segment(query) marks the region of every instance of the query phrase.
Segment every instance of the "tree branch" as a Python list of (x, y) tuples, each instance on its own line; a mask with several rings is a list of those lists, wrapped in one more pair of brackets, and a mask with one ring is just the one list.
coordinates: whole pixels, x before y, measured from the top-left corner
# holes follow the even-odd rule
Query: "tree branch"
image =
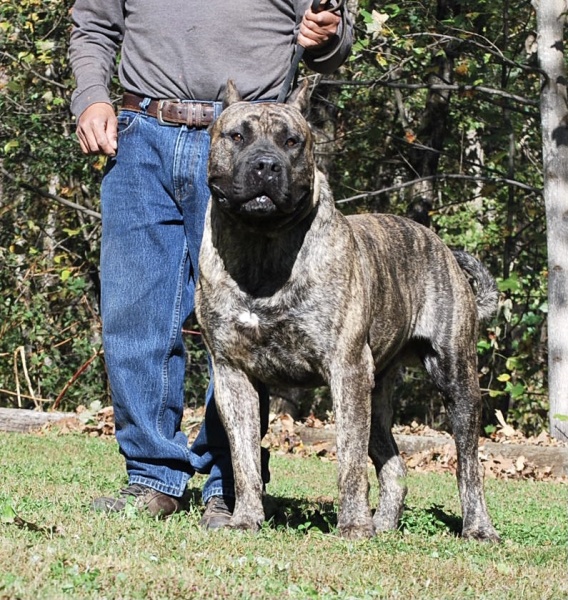
[(102, 215), (100, 213), (87, 208), (61, 197), (50, 193), (36, 186), (21, 181), (9, 173), (3, 166), (0, 171), (5, 177), (20, 187), (36, 193), (45, 198), (53, 200), (61, 204), (100, 220)]
[(43, 75), (20, 60), (16, 57), (12, 55), (5, 51), (2, 51), (2, 55), (13, 61), (19, 65), (23, 68), (37, 77), (41, 80), (45, 82), (55, 86), (63, 90), (68, 90), (68, 86)]
[(499, 89), (482, 86), (459, 84), (445, 84), (409, 83), (386, 81), (379, 79), (360, 81), (338, 80), (322, 80), (320, 84), (334, 86), (378, 86), (397, 89), (418, 90), (426, 89), (436, 91), (477, 92), (495, 96), (499, 96), (529, 106), (539, 107), (539, 101), (526, 98)]
[(458, 174), (440, 174), (432, 176), (420, 178), (378, 190), (363, 193), (347, 198), (335, 201), (336, 204), (342, 204), (361, 199), (372, 197), (406, 188), (417, 184), (424, 181), (439, 180), (455, 180), (478, 181), (495, 184), (499, 183), (516, 187), (532, 193), (542, 194), (542, 189), (532, 187), (517, 181), (504, 178), (498, 178), (478, 176), (473, 176)]
[[(446, 34), (439, 34), (432, 32), (414, 33), (403, 36), (404, 38), (421, 37), (427, 36), (436, 39), (440, 39), (457, 42), (461, 44), (470, 44), (481, 50), (490, 54), (498, 60), (502, 64), (514, 68), (533, 73), (540, 73), (542, 76), (545, 72), (536, 65), (529, 65), (517, 62), (506, 57), (502, 51), (492, 42), (488, 38), (477, 33), (464, 30), (457, 29), (458, 32), (468, 36), (466, 39)], [(471, 38), (479, 38), (485, 42), (483, 44)]]

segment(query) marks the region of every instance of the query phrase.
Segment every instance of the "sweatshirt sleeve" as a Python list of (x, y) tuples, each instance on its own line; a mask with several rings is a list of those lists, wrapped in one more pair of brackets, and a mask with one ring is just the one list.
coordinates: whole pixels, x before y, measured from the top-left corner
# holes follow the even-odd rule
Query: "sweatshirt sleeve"
[(306, 50), (304, 57), (304, 61), (309, 68), (314, 71), (323, 74), (329, 74), (333, 72), (343, 64), (349, 55), (353, 41), (353, 25), (349, 13), (345, 7), (345, 19), (341, 21), (338, 31), (332, 40), (323, 48), (315, 50)]
[(111, 103), (109, 92), (109, 85), (115, 69), (117, 53), (123, 38), (124, 26), (124, 0), (76, 0), (72, 10), (73, 26), (70, 39), (69, 58), (77, 86), (71, 97), (71, 111), (78, 118), (89, 105), (98, 102)]

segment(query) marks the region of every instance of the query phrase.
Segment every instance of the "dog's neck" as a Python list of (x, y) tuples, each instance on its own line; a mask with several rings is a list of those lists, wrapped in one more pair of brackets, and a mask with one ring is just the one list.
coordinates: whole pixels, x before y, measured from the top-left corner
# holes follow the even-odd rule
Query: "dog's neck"
[(321, 203), (321, 187), (328, 185), (324, 176), (320, 172), (316, 172), (311, 205), (289, 226), (275, 231), (260, 227), (256, 228), (240, 224), (236, 218), (228, 215), (213, 202), (211, 209), (211, 225), (212, 241), (217, 250), (227, 272), (244, 292), (257, 297), (271, 296), (286, 284), (298, 257), (302, 250), (307, 232), (312, 235), (330, 219), (334, 210), (333, 201)]

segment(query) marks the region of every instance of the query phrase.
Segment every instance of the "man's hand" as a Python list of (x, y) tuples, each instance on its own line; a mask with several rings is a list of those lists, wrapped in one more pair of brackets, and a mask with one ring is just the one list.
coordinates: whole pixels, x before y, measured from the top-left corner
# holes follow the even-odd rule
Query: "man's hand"
[(298, 36), (298, 43), (306, 49), (313, 49), (321, 47), (327, 44), (337, 32), (339, 24), (341, 20), (340, 16), (328, 11), (313, 12), (310, 7), (305, 13), (300, 28)]
[(95, 103), (86, 108), (79, 118), (77, 128), (77, 133), (83, 154), (103, 154), (109, 156), (115, 156), (117, 148), (117, 119), (113, 108), (110, 104), (104, 103)]

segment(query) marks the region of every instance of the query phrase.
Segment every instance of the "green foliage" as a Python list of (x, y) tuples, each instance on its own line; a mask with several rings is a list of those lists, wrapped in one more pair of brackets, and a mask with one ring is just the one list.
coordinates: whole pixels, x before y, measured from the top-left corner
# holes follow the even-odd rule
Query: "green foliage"
[[(4, 176), (0, 199), (0, 288), (3, 292), (0, 307), (0, 395), (3, 405), (41, 406), (48, 409), (74, 374), (100, 347), (97, 307), (98, 282), (96, 268), (98, 221), (59, 205), (41, 191), (94, 208), (96, 195), (88, 191), (96, 189), (99, 165), (93, 165), (79, 156), (68, 106), (73, 82), (67, 62), (67, 41), (70, 25), (68, 15), (72, 2), (28, 0), (2, 3), (2, 32), (0, 112), (3, 145), (0, 165)], [(106, 386), (102, 361), (98, 360), (82, 375), (80, 387), (70, 388), (61, 407), (69, 408), (96, 398), (106, 398)]]
[[(405, 510), (401, 518), (400, 529), (403, 533), (411, 533), (421, 535), (430, 535), (443, 534), (447, 533), (448, 527), (448, 518), (440, 506), (435, 505), (428, 509), (419, 509), (412, 507), (405, 507)], [(452, 517), (454, 532), (459, 532), (459, 527), (460, 521), (459, 517)]]
[[(377, 210), (407, 215), (420, 208), (430, 224), (450, 246), (466, 249), (482, 259), (499, 281), (501, 296), (500, 314), (480, 332), (479, 352), (486, 425), (491, 425), (496, 407), (516, 426), (533, 433), (544, 427), (547, 408), (546, 353), (546, 253), (538, 115), (539, 80), (531, 37), (536, 29), (531, 4), (515, 0), (504, 4), (488, 0), (470, 6), (460, 2), (379, 4), (372, 0), (360, 0), (357, 18), (357, 40), (350, 60), (335, 78), (322, 78), (314, 96), (314, 105), (321, 101), (335, 126), (321, 152), (340, 208), (347, 213)], [(52, 405), (58, 399), (63, 410), (98, 400), (109, 403), (98, 317), (99, 284), (97, 267), (100, 223), (96, 216), (103, 160), (81, 156), (68, 106), (73, 85), (67, 54), (72, 0), (3, 0), (0, 9), (0, 167), (3, 173), (0, 199), (0, 405)], [(417, 418), (444, 426), (439, 399), (422, 376), (410, 371), (402, 385), (400, 420)], [(190, 360), (187, 393), (190, 404), (201, 403), (207, 380), (206, 354), (198, 336), (187, 336)], [(56, 200), (69, 200), (91, 211), (83, 213)]]
[(102, 515), (89, 512), (87, 504), (94, 495), (115, 492), (122, 484), (121, 469), (122, 459), (115, 444), (103, 439), (72, 435), (28, 435), (0, 434), (0, 456), (4, 457), (0, 495), (0, 524), (3, 533), (0, 548), (0, 594), (8, 598), (74, 599), (129, 598), (184, 600), (191, 598), (317, 599), (382, 598), (419, 598), (423, 600), (450, 598), (539, 600), (566, 597), (566, 486), (561, 483), (491, 480), (487, 482), (487, 504), (504, 543), (498, 545), (463, 541), (454, 532), (462, 525), (455, 477), (448, 474), (412, 473), (408, 476), (409, 500), (400, 531), (380, 534), (372, 540), (356, 541), (340, 539), (333, 528), (326, 529), (312, 509), (336, 523), (337, 465), (330, 461), (275, 455), (271, 461), (272, 479), (266, 490), (274, 502), (292, 512), (289, 524), (267, 523), (257, 535), (232, 531), (208, 532), (199, 527), (201, 479), (191, 479), (189, 488), (196, 496), (191, 511), (163, 520), (154, 520), (137, 511), (129, 515)]

